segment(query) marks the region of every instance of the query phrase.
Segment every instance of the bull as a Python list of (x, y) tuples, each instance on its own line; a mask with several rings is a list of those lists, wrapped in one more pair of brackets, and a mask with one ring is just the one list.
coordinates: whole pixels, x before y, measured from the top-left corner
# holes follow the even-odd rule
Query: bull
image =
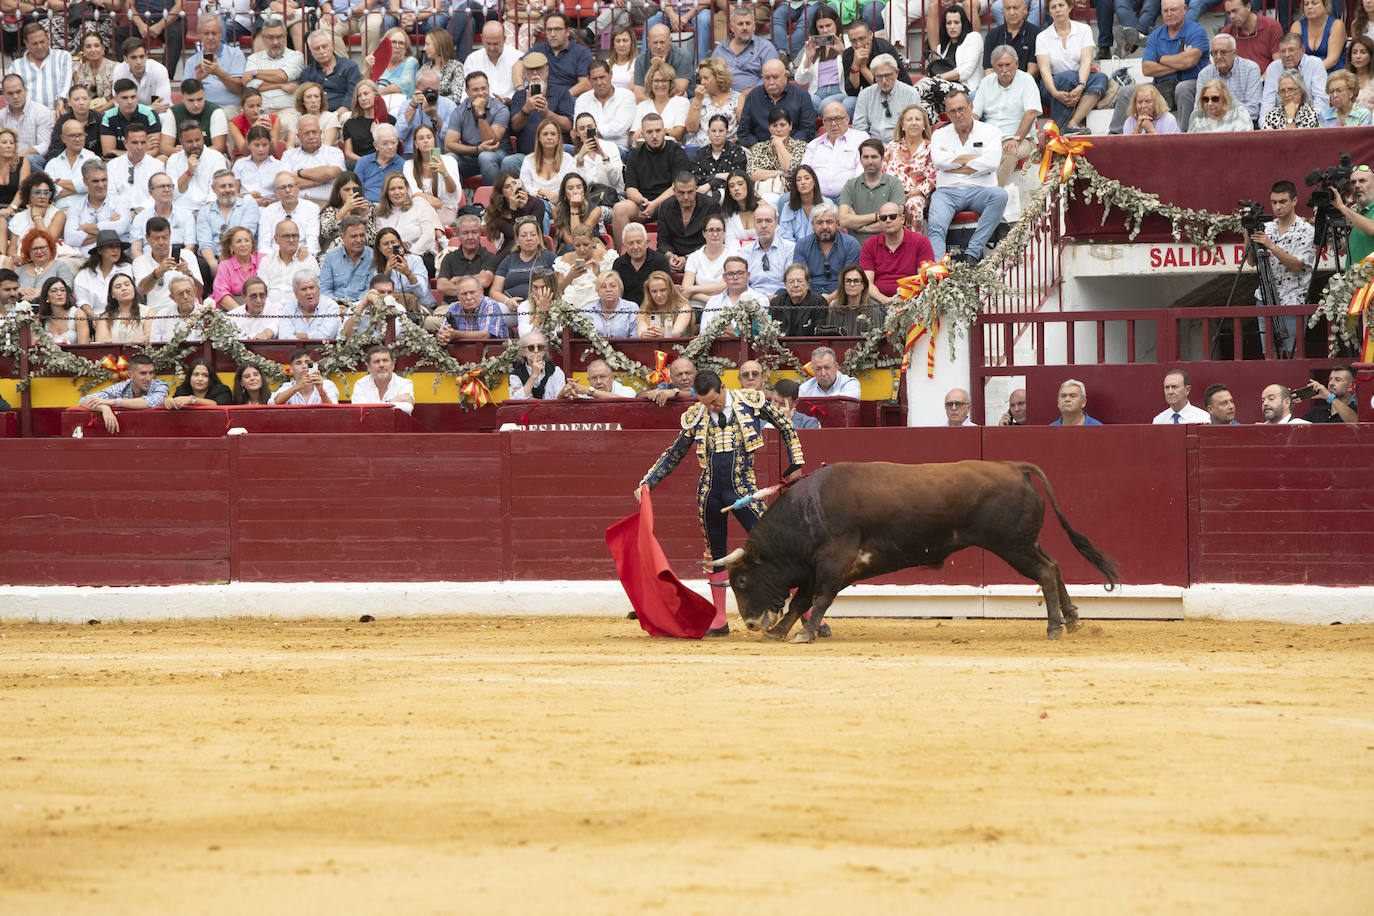
[[(1068, 594), (1057, 564), (1038, 545), (1046, 506), (1030, 480), (1037, 477), (1072, 545), (1105, 576), (1108, 591), (1121, 584), (1116, 565), (1067, 522), (1044, 472), (1033, 463), (971, 460), (949, 463), (911, 465), (880, 462), (840, 463), (822, 468), (788, 488), (755, 525), (745, 545), (715, 563), (727, 567), (741, 617), (750, 631), (764, 630), (769, 637), (782, 640), (808, 608), (813, 613), (791, 642), (813, 642), (825, 614), (839, 592), (854, 582), (912, 567), (939, 568), (948, 556), (967, 547), (982, 547), (1040, 586), (1048, 609), (1048, 639), (1058, 639), (1066, 627), (1071, 634), (1079, 627), (1078, 611)], [(792, 589), (796, 589), (785, 615), (781, 611)]]

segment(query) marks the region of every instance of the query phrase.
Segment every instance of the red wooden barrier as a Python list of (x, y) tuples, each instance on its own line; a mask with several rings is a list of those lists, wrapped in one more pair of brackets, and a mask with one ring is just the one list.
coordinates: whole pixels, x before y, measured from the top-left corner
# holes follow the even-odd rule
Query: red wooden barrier
[[(64, 439), (4, 439), (0, 457), (5, 485), (0, 494), (0, 515), (7, 521), (0, 533), (0, 583), (39, 585), (120, 585), (133, 583), (151, 585), (222, 581), (230, 579), (230, 504), (232, 496), (228, 453), (222, 441), (159, 439), (91, 441)], [(98, 604), (93, 604), (91, 616), (98, 617)]]
[(19, 434), (19, 414), (14, 411), (8, 411), (0, 414), (0, 438), (16, 438)]
[[(1188, 584), (1188, 535), (1186, 466), (1184, 452), (1186, 426), (1132, 426), (1080, 428), (989, 428), (983, 431), (983, 457), (987, 460), (1016, 460), (1033, 462), (1044, 470), (1070, 524), (1116, 561), (1126, 583), (1184, 585)], [(1042, 536), (1043, 549), (1058, 562), (1067, 583), (1102, 583), (1102, 575), (1072, 547), (1047, 501)], [(996, 558), (986, 557), (986, 581), (990, 583), (1019, 583), (1027, 581)]]
[(372, 581), (435, 580), (488, 581), (509, 578), (502, 562), (501, 518), (508, 495), (504, 489), (500, 436), (396, 435), (385, 437), (361, 435), (311, 436), (241, 436), (225, 440), (232, 451), (234, 471), (234, 574), (237, 579), (263, 581)]
[(530, 400), (508, 401), (496, 406), (496, 420), (498, 427), (509, 423), (524, 427), (547, 427), (565, 424), (618, 424), (621, 430), (679, 429), (681, 414), (696, 401), (692, 399), (673, 400), (662, 406), (644, 400), (626, 399), (601, 401)]
[[(224, 437), (230, 428), (240, 427), (257, 434), (328, 434), (422, 432), (424, 428), (401, 410), (387, 405), (245, 406), (197, 407), (180, 410), (157, 409), (116, 411), (120, 429), (115, 435), (120, 438), (141, 437), (164, 438), (199, 437)], [(84, 408), (68, 408), (62, 418), (62, 435), (69, 438), (78, 427), (84, 437), (106, 438), (111, 436), (98, 415)]]
[(1368, 545), (1374, 537), (1374, 428), (1324, 424), (1320, 427), (1297, 426), (1233, 428), (1189, 428), (1190, 459), (1194, 456), (1196, 471), (1189, 478), (1191, 528), (1190, 561), (1193, 581), (1328, 585), (1372, 584)]

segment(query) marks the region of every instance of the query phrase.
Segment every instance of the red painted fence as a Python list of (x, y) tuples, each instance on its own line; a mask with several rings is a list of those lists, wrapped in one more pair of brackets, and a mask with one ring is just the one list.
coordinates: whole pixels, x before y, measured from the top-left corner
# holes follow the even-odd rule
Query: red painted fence
[[(253, 435), (229, 438), (0, 440), (0, 472), (7, 483), (0, 502), (7, 523), (0, 537), (0, 582), (12, 584), (162, 584), (215, 581), (608, 579), (615, 575), (603, 542), (604, 527), (634, 510), (633, 488), (673, 435), (668, 429), (614, 432), (516, 432), (496, 434), (415, 434)], [(1233, 428), (1124, 426), (1095, 428), (835, 429), (802, 432), (810, 467), (841, 460), (940, 461), (974, 458), (1030, 460), (1044, 468), (1070, 521), (1118, 561), (1127, 583), (1184, 585), (1191, 582), (1220, 581), (1374, 585), (1374, 572), (1358, 548), (1374, 535), (1374, 429), (1337, 427)], [(703, 546), (695, 515), (696, 461), (691, 457), (656, 493), (660, 539), (680, 575), (696, 576)], [(998, 560), (968, 550), (954, 556), (940, 571), (910, 570), (883, 581), (975, 585), (1021, 581)], [(1073, 583), (1099, 582), (1048, 512), (1043, 542)], [(758, 460), (761, 486), (777, 481), (783, 459), (774, 433)]]

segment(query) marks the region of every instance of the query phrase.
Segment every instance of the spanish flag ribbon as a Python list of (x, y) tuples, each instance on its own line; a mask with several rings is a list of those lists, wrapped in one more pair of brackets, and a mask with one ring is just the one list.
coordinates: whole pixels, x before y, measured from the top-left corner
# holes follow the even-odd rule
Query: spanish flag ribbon
[(915, 323), (908, 329), (905, 339), (901, 369), (901, 373), (905, 373), (909, 370), (915, 345), (924, 336), (929, 335), (929, 339), (927, 351), (927, 377), (933, 379), (936, 347), (936, 341), (940, 328), (941, 319), (937, 312), (933, 328), (929, 328), (922, 322)]
[(802, 370), (808, 378), (814, 378), (815, 374), (811, 362), (809, 361), (802, 366)]
[(477, 407), (485, 406), (492, 402), (490, 390), (482, 381), (479, 374), (475, 369), (467, 373), (462, 379), (459, 386), (460, 394), (468, 399)]
[(1365, 314), (1370, 301), (1374, 298), (1374, 281), (1371, 281), (1356, 292), (1351, 298), (1348, 310), (1348, 318), (1353, 319), (1358, 319)]
[(107, 355), (100, 361), (99, 366), (110, 372), (116, 379), (121, 380), (127, 379), (127, 369), (128, 363), (127, 359), (123, 356), (116, 357), (112, 355)]
[(911, 276), (899, 279), (896, 283), (903, 299), (911, 299), (916, 297), (928, 286), (949, 276), (951, 262), (950, 256), (946, 254), (939, 262), (925, 261), (920, 264), (917, 273)]
[(1064, 156), (1060, 179), (1061, 183), (1069, 180), (1076, 168), (1075, 157), (1085, 155), (1086, 151), (1095, 145), (1088, 140), (1066, 139), (1060, 135), (1058, 127), (1054, 122), (1050, 122), (1044, 130), (1046, 140), (1039, 172), (1039, 179), (1042, 184), (1047, 180), (1053, 165), (1053, 159), (1056, 154)]
[(653, 385), (671, 382), (671, 376), (667, 368), (668, 360), (668, 354), (663, 351), (655, 350), (654, 356), (655, 360), (655, 368), (648, 377), (648, 382)]

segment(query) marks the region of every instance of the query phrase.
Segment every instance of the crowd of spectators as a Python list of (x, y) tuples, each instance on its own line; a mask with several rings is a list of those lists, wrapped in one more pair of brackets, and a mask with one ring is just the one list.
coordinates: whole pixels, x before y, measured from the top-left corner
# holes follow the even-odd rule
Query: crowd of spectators
[[(948, 253), (971, 264), (985, 255), (1003, 219), (1014, 167), (1032, 153), (1037, 125), (1047, 115), (1074, 134), (1107, 88), (1092, 65), (1105, 37), (1072, 17), (1069, 0), (1030, 5), (1024, 0), (994, 2), (995, 28), (982, 35), (975, 2), (932, 4), (925, 78), (913, 84), (897, 49), (874, 32), (880, 1), (846, 18), (825, 4), (777, 4), (761, 35), (753, 5), (730, 6), (725, 39), (699, 32), (696, 54), (671, 40), (682, 22), (711, 17), (709, 0), (649, 15), (641, 44), (626, 17), (606, 19), (607, 49), (586, 47), (570, 18), (557, 10), (503, 22), (454, 5), (335, 3), (317, 19), (289, 1), (255, 17), (200, 15), (175, 93), (181, 19), (164, 4), (138, 7), (112, 52), (99, 32), (57, 40), (47, 22), (26, 23), (3, 84), (0, 143), (0, 248), (20, 287), (60, 343), (146, 344), (169, 340), (205, 300), (227, 313), (245, 339), (315, 340), (385, 332), (367, 319), (366, 305), (392, 299), (439, 341), (522, 339), (526, 351), (555, 334), (549, 307), (561, 298), (607, 338), (692, 336), (729, 308), (750, 301), (794, 336), (859, 336), (882, 324), (904, 277)], [(1351, 43), (1322, 0), (1308, 0), (1288, 32), (1241, 0), (1225, 0), (1229, 24), (1210, 41), (1185, 0), (1147, 3), (1105, 36), (1124, 52), (1143, 45), (1146, 82), (1118, 93), (1113, 128), (1135, 133), (1368, 123), (1374, 28), (1359, 14)], [(1281, 274), (1302, 260), (1303, 230), (1275, 206), (1276, 224), (1254, 238)], [(511, 396), (555, 398), (575, 389), (541, 358), (527, 360)], [(827, 375), (823, 356), (801, 396), (858, 385)], [(1366, 198), (1355, 181), (1355, 233), (1374, 233)], [(362, 34), (361, 65), (347, 55), (346, 34)], [(978, 215), (960, 239), (951, 234), (960, 211)], [(150, 42), (172, 44), (162, 64), (150, 57)], [(480, 205), (464, 191), (491, 188)]]

